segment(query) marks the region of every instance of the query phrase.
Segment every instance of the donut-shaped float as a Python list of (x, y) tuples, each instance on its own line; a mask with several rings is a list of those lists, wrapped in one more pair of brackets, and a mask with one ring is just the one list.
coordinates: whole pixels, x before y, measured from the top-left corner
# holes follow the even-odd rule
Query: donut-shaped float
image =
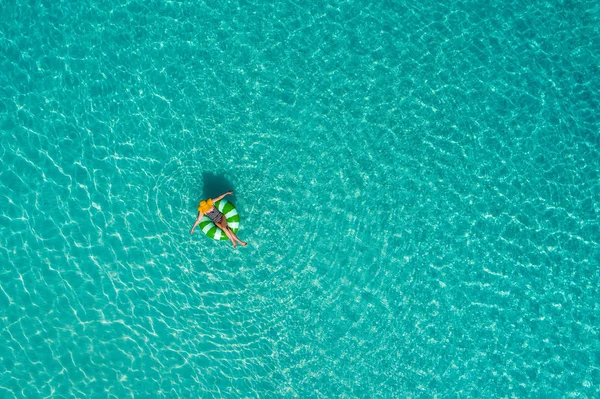
[[(228, 226), (234, 234), (237, 234), (239, 227), (240, 216), (232, 203), (224, 199), (214, 202), (213, 206), (223, 213), (227, 221)], [(205, 235), (215, 240), (227, 240), (229, 239), (223, 231), (218, 227), (214, 223), (208, 216), (204, 215), (201, 220), (199, 226)]]

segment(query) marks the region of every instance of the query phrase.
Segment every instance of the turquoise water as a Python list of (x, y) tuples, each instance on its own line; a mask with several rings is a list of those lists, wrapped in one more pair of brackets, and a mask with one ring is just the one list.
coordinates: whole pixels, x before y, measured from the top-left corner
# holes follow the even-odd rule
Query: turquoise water
[[(28, 2), (9, 0), (0, 5), (0, 398), (209, 398), (600, 397), (599, 288), (600, 106), (600, 7), (596, 1), (530, 2), (300, 2), (50, 1)], [(235, 251), (229, 242), (213, 242), (199, 232), (189, 234), (199, 199), (229, 190), (242, 218), (239, 236), (250, 245)]]

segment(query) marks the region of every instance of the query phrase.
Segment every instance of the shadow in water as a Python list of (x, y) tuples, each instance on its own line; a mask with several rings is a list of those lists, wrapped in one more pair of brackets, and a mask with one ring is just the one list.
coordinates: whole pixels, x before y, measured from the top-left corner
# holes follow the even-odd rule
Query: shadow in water
[[(226, 192), (234, 190), (234, 186), (230, 181), (226, 179), (224, 175), (220, 175), (208, 172), (204, 172), (202, 175), (203, 185), (203, 190), (201, 198), (198, 196), (198, 202), (202, 199), (210, 198), (214, 198)], [(235, 193), (233, 195), (229, 195), (225, 198), (234, 203), (236, 202), (236, 198)]]

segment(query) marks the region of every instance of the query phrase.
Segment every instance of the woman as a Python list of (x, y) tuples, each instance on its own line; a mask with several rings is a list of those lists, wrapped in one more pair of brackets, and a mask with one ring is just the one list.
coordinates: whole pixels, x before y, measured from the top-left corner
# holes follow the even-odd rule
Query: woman
[(202, 200), (199, 205), (198, 210), (198, 216), (191, 230), (191, 234), (193, 234), (195, 229), (199, 224), (204, 214), (212, 220), (216, 226), (220, 228), (232, 242), (235, 249), (237, 246), (236, 241), (240, 243), (243, 246), (247, 246), (247, 243), (240, 240), (231, 230), (228, 226), (225, 215), (213, 206), (213, 201), (216, 202), (222, 199), (229, 194), (233, 194), (233, 191), (229, 191), (214, 199), (207, 199), (206, 201)]

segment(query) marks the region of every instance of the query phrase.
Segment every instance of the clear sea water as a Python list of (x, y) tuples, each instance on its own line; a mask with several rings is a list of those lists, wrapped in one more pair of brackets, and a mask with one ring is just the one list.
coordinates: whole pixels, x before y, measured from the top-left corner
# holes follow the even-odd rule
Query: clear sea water
[[(0, 4), (0, 398), (379, 398), (600, 397), (600, 208), (600, 4), (596, 1), (259, 1), (40, 1), (3, 0)], [(235, 251), (229, 242), (214, 242), (199, 232), (189, 235), (198, 200), (230, 190), (242, 218), (239, 236), (250, 245)]]

